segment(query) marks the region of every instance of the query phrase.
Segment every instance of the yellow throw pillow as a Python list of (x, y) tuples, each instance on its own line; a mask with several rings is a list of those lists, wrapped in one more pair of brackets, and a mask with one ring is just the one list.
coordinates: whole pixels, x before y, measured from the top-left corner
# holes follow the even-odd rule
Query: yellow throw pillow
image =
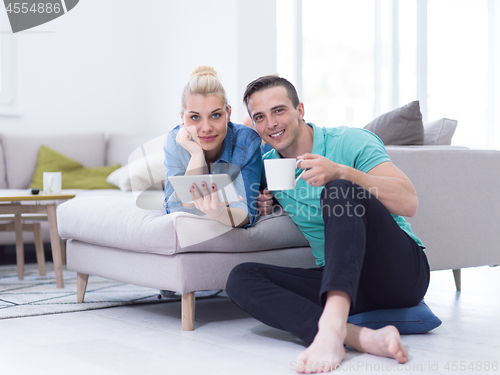
[(96, 167), (85, 167), (80, 163), (57, 152), (43, 145), (42, 145), (39, 150), (36, 168), (29, 188), (34, 188), (43, 189), (43, 172), (62, 172), (62, 189), (116, 189), (117, 187), (105, 181), (108, 175), (121, 166), (118, 164), (112, 166)]

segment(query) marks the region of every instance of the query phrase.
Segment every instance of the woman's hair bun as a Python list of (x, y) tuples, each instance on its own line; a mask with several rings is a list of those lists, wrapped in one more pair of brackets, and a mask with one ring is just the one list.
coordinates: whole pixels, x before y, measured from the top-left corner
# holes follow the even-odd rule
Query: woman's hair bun
[(218, 76), (217, 72), (213, 67), (207, 66), (201, 66), (197, 68), (191, 73), (190, 80), (199, 76), (211, 76), (217, 78), (218, 78)]
[(205, 96), (212, 95), (216, 95), (220, 97), (228, 110), (229, 106), (224, 88), (219, 80), (217, 72), (214, 68), (207, 66), (200, 66), (194, 70), (191, 74), (189, 82), (186, 85), (183, 91), (181, 99), (182, 111), (186, 108), (187, 97), (192, 94), (197, 94)]

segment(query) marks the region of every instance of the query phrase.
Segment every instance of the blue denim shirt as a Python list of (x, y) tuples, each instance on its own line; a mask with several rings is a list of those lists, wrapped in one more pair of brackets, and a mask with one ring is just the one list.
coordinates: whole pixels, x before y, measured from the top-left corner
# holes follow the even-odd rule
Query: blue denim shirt
[[(225, 173), (229, 175), (234, 184), (239, 195), (243, 197), (243, 201), (230, 203), (229, 207), (240, 208), (247, 212), (249, 219), (249, 223), (243, 227), (251, 226), (257, 218), (257, 199), (259, 191), (262, 169), (261, 148), (261, 138), (254, 129), (230, 122), (227, 125), (227, 133), (223, 143), (220, 156), (211, 166), (211, 174)], [(195, 207), (189, 208), (183, 207), (181, 202), (177, 198), (174, 190), (168, 179), (169, 176), (184, 176), (191, 157), (190, 153), (175, 141), (181, 125), (178, 125), (167, 134), (163, 146), (165, 157), (164, 161), (166, 169), (165, 190), (165, 197), (164, 206), (167, 213), (179, 211), (195, 213), (201, 213)]]
[(263, 155), (272, 150), (274, 149), (267, 143), (265, 143), (261, 146), (261, 150), (262, 154)]

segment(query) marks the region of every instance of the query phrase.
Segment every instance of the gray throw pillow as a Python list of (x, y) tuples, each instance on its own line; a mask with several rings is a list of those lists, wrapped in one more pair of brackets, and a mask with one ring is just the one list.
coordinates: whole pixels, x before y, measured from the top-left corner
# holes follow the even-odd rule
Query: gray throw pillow
[(383, 114), (372, 121), (364, 128), (376, 134), (382, 140), (385, 145), (424, 145), (424, 131), (422, 119), (422, 115), (420, 111), (419, 101), (413, 101), (413, 102), (387, 113)]
[(428, 123), (424, 127), (424, 145), (451, 145), (451, 141), (457, 126), (457, 121), (445, 118)]

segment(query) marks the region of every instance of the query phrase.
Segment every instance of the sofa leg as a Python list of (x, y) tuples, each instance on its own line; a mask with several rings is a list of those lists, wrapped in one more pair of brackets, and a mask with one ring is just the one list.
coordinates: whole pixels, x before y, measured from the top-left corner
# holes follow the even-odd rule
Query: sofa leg
[(456, 289), (459, 293), (461, 290), (461, 269), (454, 269), (453, 272), (456, 288)]
[(194, 292), (188, 292), (182, 294), (181, 305), (182, 327), (182, 331), (190, 331), (194, 330), (195, 305), (195, 296)]
[(77, 273), (77, 302), (81, 304), (84, 300), (84, 298), (86, 290), (88, 278), (88, 274)]
[(61, 245), (61, 253), (62, 263), (63, 265), (67, 265), (66, 258), (66, 240), (61, 239), (60, 243)]

